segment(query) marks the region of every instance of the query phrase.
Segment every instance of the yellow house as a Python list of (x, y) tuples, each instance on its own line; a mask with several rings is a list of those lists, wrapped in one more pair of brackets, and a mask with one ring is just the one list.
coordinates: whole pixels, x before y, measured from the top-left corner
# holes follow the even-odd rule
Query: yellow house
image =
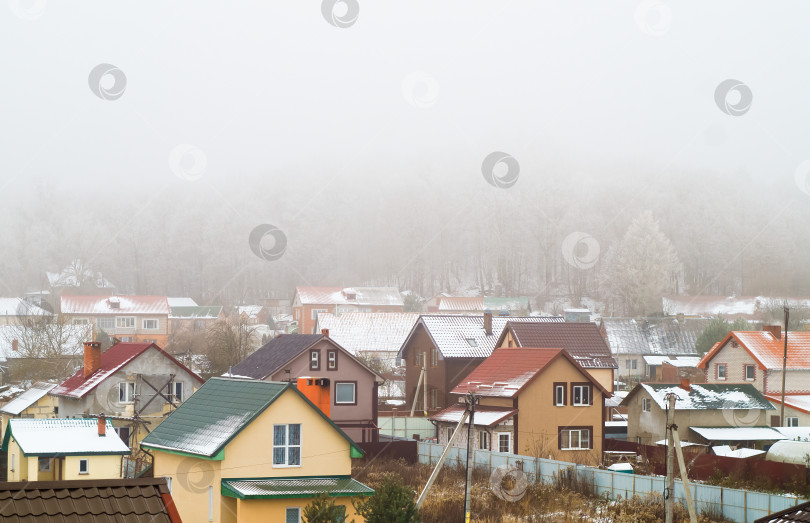
[(183, 520), (229, 523), (248, 521), (301, 521), (304, 508), (316, 495), (325, 493), (335, 499), (335, 505), (350, 518), (360, 521), (351, 504), (355, 497), (373, 495), (373, 490), (351, 478), (351, 459), (363, 456), (361, 449), (291, 383), (225, 378), (212, 378), (141, 441), (141, 446), (154, 454), (154, 476), (168, 478), (173, 497)]
[(9, 419), (15, 418), (52, 418), (57, 417), (58, 411), (58, 399), (48, 395), (48, 392), (56, 386), (55, 384), (38, 382), (14, 399), (0, 407), (0, 421), (2, 432), (4, 435)]
[(111, 422), (103, 418), (93, 419), (62, 419), (10, 419), (3, 440), (2, 451), (7, 452), (7, 481), (54, 481), (84, 479), (107, 479), (120, 478), (122, 457), (131, 451), (115, 433)]

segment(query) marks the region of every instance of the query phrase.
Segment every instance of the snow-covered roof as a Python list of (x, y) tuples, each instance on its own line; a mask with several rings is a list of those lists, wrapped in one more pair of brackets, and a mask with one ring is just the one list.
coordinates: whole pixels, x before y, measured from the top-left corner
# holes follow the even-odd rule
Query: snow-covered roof
[(714, 317), (721, 315), (730, 320), (739, 318), (756, 319), (759, 313), (771, 305), (778, 305), (781, 311), (782, 303), (787, 302), (790, 307), (801, 308), (810, 308), (810, 299), (797, 297), (792, 298), (757, 296), (720, 296), (703, 295), (699, 296), (666, 296), (662, 298), (663, 310), (672, 315), (681, 314), (688, 316)]
[(296, 288), (297, 299), (303, 304), (310, 305), (347, 305), (390, 306), (405, 306), (397, 287), (322, 287), (300, 286)]
[(748, 448), (744, 448), (733, 449), (728, 445), (712, 446), (712, 449), (715, 455), (727, 457), (742, 458), (748, 458), (765, 454), (766, 451)]
[[(47, 354), (59, 354), (63, 356), (70, 356), (81, 354), (83, 350), (83, 342), (92, 339), (92, 325), (69, 325), (54, 323), (48, 323), (34, 328), (17, 325), (8, 325), (0, 326), (0, 361), (25, 357), (41, 357)], [(14, 350), (14, 340), (17, 340), (18, 350)]]
[(774, 429), (778, 431), (788, 439), (791, 440), (795, 440), (810, 441), (810, 426), (802, 426), (800, 427), (774, 427)]
[(169, 311), (168, 300), (166, 296), (149, 296), (145, 295), (137, 296), (70, 296), (62, 295), (61, 300), (61, 312), (65, 314), (78, 315), (82, 314), (93, 315), (114, 315), (141, 314), (168, 315)]
[(694, 427), (690, 426), (689, 429), (693, 431), (708, 441), (773, 441), (786, 439), (783, 435), (771, 427), (762, 427), (758, 426), (748, 427)]
[[(680, 440), (681, 446), (681, 447), (700, 446), (707, 446), (704, 444), (697, 443), (686, 441), (688, 440)], [(656, 441), (655, 444), (661, 446), (665, 446), (669, 445), (667, 439), (661, 439), (663, 440)]]
[[(492, 427), (517, 414), (518, 410), (505, 407), (484, 406), (480, 405), (476, 407), (473, 423), (477, 426), (481, 426)], [(458, 424), (465, 410), (465, 405), (457, 404), (449, 407), (434, 415), (429, 418), (432, 421)], [(469, 418), (464, 424), (469, 426)]]
[(170, 308), (175, 307), (194, 307), (198, 306), (195, 300), (189, 297), (167, 297), (167, 301)]
[(766, 460), (787, 463), (792, 463), (807, 466), (809, 465), (806, 460), (808, 455), (810, 455), (810, 442), (804, 441), (797, 441), (783, 440), (781, 441), (776, 441), (769, 449), (766, 456)]
[[(773, 332), (763, 330), (759, 331), (732, 331), (720, 342), (715, 345), (702, 359), (699, 366), (704, 369), (720, 350), (747, 351), (759, 363), (761, 368), (775, 370), (781, 370), (783, 364), (784, 350), (784, 335), (775, 336)], [(796, 332), (792, 331), (787, 334), (787, 347), (788, 355), (786, 364), (788, 370), (810, 370), (810, 332), (802, 331)]]
[(696, 367), (700, 361), (700, 357), (694, 356), (679, 356), (657, 355), (645, 355), (643, 358), (647, 365), (656, 366), (662, 365), (665, 362), (675, 367)]
[[(810, 394), (785, 394), (785, 404), (786, 406), (802, 412), (810, 414)], [(776, 405), (781, 405), (782, 400), (780, 394), (769, 394), (765, 397)]]
[(695, 346), (698, 338), (709, 323), (709, 319), (695, 319), (689, 318), (680, 320), (673, 317), (662, 317), (637, 319), (633, 318), (603, 317), (601, 323), (607, 341), (613, 354), (687, 355), (698, 355)]
[(252, 319), (257, 319), (263, 308), (261, 305), (243, 305), (241, 306), (237, 306), (236, 309), (237, 314), (241, 316), (243, 313), (247, 316)]
[(343, 314), (323, 313), (318, 313), (316, 333), (328, 328), (330, 337), (353, 354), (360, 352), (398, 352), (419, 317), (419, 313), (366, 313), (352, 312)]
[(0, 297), (0, 316), (50, 316), (53, 314), (45, 310), (20, 298), (12, 297)]
[(15, 416), (19, 415), (26, 409), (37, 402), (56, 386), (56, 384), (46, 383), (36, 383), (29, 389), (11, 401), (0, 407), (0, 413), (3, 413)]
[(9, 420), (9, 429), (4, 439), (4, 450), (7, 449), (9, 434), (21, 448), (25, 455), (32, 456), (111, 454), (129, 454), (131, 449), (118, 437), (110, 420), (106, 420), (106, 436), (99, 436), (98, 431), (98, 418), (86, 419), (67, 418), (41, 419), (13, 418)]
[(708, 410), (719, 409), (723, 410), (752, 409), (774, 410), (774, 408), (766, 398), (751, 384), (691, 384), (689, 391), (679, 385), (667, 384), (641, 383), (625, 399), (621, 404), (628, 406), (636, 392), (640, 390), (645, 390), (662, 410), (667, 406), (667, 395), (671, 393), (676, 394), (675, 410)]

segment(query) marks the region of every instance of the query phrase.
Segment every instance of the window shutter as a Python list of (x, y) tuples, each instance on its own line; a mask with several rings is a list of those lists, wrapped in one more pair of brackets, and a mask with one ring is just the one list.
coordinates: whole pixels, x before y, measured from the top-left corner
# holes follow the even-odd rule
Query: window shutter
[(562, 428), (558, 427), (558, 450), (561, 450), (562, 448)]
[(589, 393), (589, 405), (593, 405), (593, 385), (589, 385), (588, 389)]

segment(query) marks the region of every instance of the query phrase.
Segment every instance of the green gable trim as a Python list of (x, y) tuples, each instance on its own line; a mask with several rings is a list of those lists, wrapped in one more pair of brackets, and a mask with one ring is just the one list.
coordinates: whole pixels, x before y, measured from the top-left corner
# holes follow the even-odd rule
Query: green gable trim
[(227, 479), (221, 479), (221, 495), (241, 500), (254, 499), (279, 499), (312, 498), (320, 494), (326, 494), (331, 497), (353, 497), (374, 495), (374, 490), (348, 476), (308, 476), (302, 477)]
[(141, 443), (141, 447), (150, 449), (156, 451), (187, 457), (192, 457), (201, 459), (206, 460), (215, 461), (219, 461), (224, 460), (225, 454), (225, 449), (223, 448), (216, 454), (212, 456), (208, 456), (186, 452), (169, 449), (147, 445)]
[(364, 453), (363, 453), (362, 449), (353, 444), (351, 447), (350, 452), (350, 458), (360, 458), (364, 457)]
[[(124, 451), (90, 452), (55, 452), (29, 453), (25, 451), (17, 440), (15, 438), (15, 441), (20, 449), (23, 457), (45, 457), (54, 458), (70, 456), (85, 456), (89, 457), (107, 455), (126, 455), (130, 454), (130, 450)], [(0, 451), (8, 453), (10, 441), (13, 436), (12, 431), (12, 424), (8, 422)]]

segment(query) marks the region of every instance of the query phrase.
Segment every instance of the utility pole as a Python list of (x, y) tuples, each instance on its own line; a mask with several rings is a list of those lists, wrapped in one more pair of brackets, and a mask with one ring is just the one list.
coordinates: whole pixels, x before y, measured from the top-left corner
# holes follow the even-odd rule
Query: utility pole
[(673, 431), (675, 403), (676, 397), (675, 393), (669, 393), (666, 398), (668, 403), (666, 414), (667, 454), (667, 470), (665, 494), (665, 523), (673, 523), (674, 513), (674, 460), (675, 456)]
[(467, 445), (466, 468), (465, 495), (465, 523), (470, 523), (471, 512), (470, 507), (471, 504), (470, 495), (472, 479), (472, 471), (473, 467), (469, 466), (472, 453), (472, 428), (474, 423), (475, 405), (478, 400), (473, 392), (469, 392), (465, 399), (469, 415), (469, 423), (467, 429)]
[(788, 335), (788, 331), (789, 309), (785, 301), (784, 308), (784, 335), (783, 333), (784, 343), (783, 363), (782, 372), (782, 389), (781, 396), (780, 419), (780, 426), (786, 426), (784, 417), (785, 403), (786, 372), (787, 352), (788, 345), (787, 341)]

